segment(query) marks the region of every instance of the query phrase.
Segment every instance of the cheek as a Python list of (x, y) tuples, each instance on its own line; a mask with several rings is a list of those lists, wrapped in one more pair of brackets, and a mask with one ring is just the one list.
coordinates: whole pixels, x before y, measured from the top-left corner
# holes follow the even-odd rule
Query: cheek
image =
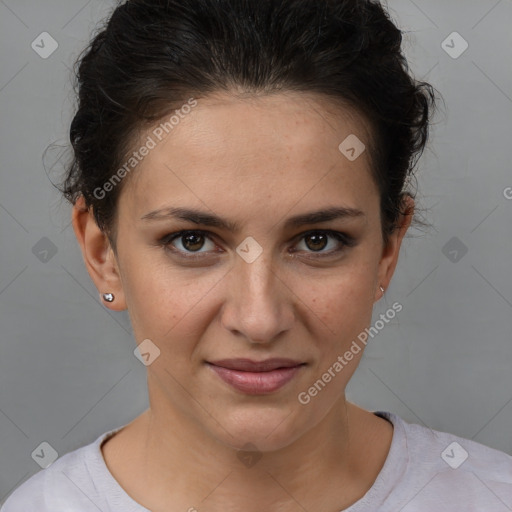
[(195, 329), (198, 333), (208, 320), (210, 314), (206, 308), (208, 303), (207, 296), (212, 293), (216, 285), (224, 274), (220, 272), (210, 271), (200, 272), (159, 262), (153, 265), (149, 264), (151, 258), (147, 257), (145, 266), (132, 264), (128, 270), (127, 280), (123, 280), (127, 303), (133, 327), (138, 337), (153, 338), (162, 342), (167, 338), (180, 338), (194, 336)]
[(371, 319), (373, 309), (374, 283), (374, 275), (369, 271), (369, 267), (361, 265), (335, 270), (319, 278), (318, 275), (314, 278), (303, 277), (296, 280), (292, 289), (300, 301), (309, 308), (309, 315), (313, 317), (313, 322), (326, 332), (327, 336), (344, 338), (365, 328)]

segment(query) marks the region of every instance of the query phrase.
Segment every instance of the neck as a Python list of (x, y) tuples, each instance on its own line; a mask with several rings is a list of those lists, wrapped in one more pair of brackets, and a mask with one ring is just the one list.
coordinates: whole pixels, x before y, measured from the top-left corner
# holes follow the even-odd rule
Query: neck
[(302, 436), (277, 450), (251, 453), (243, 452), (221, 443), (192, 421), (169, 410), (152, 407), (138, 418), (139, 422), (135, 437), (138, 441), (130, 445), (141, 447), (132, 466), (137, 468), (138, 485), (129, 485), (133, 499), (154, 512), (176, 510), (195, 512), (193, 510), (252, 511), (340, 510), (349, 506), (362, 497), (372, 485), (386, 459), (392, 435), (392, 425), (348, 402), (343, 396), (321, 421)]

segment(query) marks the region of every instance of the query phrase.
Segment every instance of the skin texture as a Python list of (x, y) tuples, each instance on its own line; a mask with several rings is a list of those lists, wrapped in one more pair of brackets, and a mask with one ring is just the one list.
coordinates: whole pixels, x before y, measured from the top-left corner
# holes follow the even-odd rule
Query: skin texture
[[(337, 147), (351, 133), (369, 144), (367, 126), (353, 111), (334, 106), (328, 99), (310, 94), (282, 93), (258, 97), (221, 93), (201, 99), (164, 140), (148, 153), (124, 183), (118, 206), (116, 254), (80, 199), (73, 208), (73, 225), (89, 273), (99, 292), (113, 292), (116, 301), (104, 305), (113, 310), (129, 310), (137, 344), (148, 338), (160, 349), (160, 356), (146, 368), (150, 408), (102, 446), (103, 455), (112, 474), (133, 499), (153, 511), (196, 510), (221, 511), (340, 511), (365, 495), (382, 468), (391, 444), (392, 424), (346, 401), (344, 390), (362, 355), (362, 350), (305, 406), (296, 396), (311, 387), (371, 322), (373, 304), (382, 297), (379, 285), (387, 289), (397, 263), (401, 242), (411, 222), (415, 202), (408, 197), (408, 211), (384, 248), (381, 233), (378, 191), (369, 171), (369, 151), (350, 162)], [(207, 367), (205, 361), (240, 357), (261, 361), (273, 357), (286, 357), (307, 363), (291, 381), (273, 394), (250, 396), (232, 388)], [(166, 206), (196, 208), (240, 224), (238, 232), (176, 220), (140, 220), (144, 214)], [(347, 206), (363, 210), (364, 216), (284, 229), (287, 217), (331, 206)], [(208, 237), (187, 244), (183, 238), (175, 239), (170, 246), (184, 254), (202, 253), (202, 259), (191, 262), (158, 244), (162, 236), (185, 229), (209, 231)], [(307, 230), (331, 229), (355, 237), (356, 244), (348, 248), (331, 237), (317, 241), (301, 235)], [(235, 250), (250, 235), (264, 250), (256, 260), (248, 264)], [(262, 457), (249, 468), (237, 456), (247, 443), (255, 445)], [(316, 251), (326, 254), (340, 246), (341, 252), (315, 259)]]

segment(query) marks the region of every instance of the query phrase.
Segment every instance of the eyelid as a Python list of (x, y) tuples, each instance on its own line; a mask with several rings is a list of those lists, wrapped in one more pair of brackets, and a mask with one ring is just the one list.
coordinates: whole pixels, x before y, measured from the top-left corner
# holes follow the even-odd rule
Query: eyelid
[[(308, 252), (309, 256), (304, 256), (307, 258), (319, 259), (325, 257), (333, 256), (342, 252), (346, 249), (356, 245), (356, 239), (344, 232), (340, 232), (332, 229), (325, 229), (318, 228), (305, 231), (295, 236), (291, 240), (297, 243), (309, 235), (319, 233), (325, 234), (336, 240), (341, 244), (341, 248), (323, 252)], [(199, 229), (186, 229), (167, 234), (158, 240), (158, 244), (162, 246), (167, 250), (187, 260), (202, 259), (208, 254), (208, 251), (204, 252), (188, 253), (172, 247), (171, 242), (184, 236), (190, 233), (203, 235), (215, 243), (216, 235), (210, 231)], [(303, 251), (292, 251), (294, 253)]]

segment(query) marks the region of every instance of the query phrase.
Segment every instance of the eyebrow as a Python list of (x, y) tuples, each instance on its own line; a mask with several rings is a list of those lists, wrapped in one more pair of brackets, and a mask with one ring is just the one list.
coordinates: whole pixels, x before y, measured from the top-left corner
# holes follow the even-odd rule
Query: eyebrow
[[(203, 211), (178, 207), (168, 207), (149, 212), (141, 217), (141, 220), (158, 220), (179, 219), (192, 222), (199, 225), (203, 225), (215, 227), (227, 230), (233, 232), (238, 232), (240, 228), (239, 224), (209, 213)], [(365, 213), (357, 208), (345, 207), (329, 207), (324, 209), (319, 210), (294, 216), (286, 220), (285, 227), (290, 228), (310, 224), (316, 224), (337, 219), (365, 217)]]

